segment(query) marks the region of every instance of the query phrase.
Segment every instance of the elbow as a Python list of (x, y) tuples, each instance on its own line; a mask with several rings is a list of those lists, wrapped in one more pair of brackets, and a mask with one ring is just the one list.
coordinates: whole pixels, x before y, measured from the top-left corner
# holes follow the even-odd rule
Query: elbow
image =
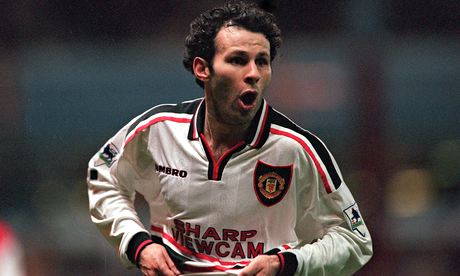
[(369, 248), (367, 252), (366, 253), (367, 258), (368, 258), (367, 262), (372, 258), (373, 254), (373, 246), (371, 241), (369, 247)]
[(361, 254), (362, 252), (361, 259), (361, 266), (365, 266), (364, 265), (369, 262), (373, 255), (373, 247), (372, 240), (369, 238), (368, 242), (366, 243), (364, 247), (362, 247)]

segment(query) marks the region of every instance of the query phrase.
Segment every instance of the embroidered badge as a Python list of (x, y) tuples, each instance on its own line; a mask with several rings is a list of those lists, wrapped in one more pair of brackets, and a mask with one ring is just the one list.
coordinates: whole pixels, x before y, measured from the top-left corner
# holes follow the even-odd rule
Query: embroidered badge
[(361, 236), (365, 237), (364, 223), (361, 217), (357, 203), (354, 203), (354, 204), (344, 210), (343, 211), (347, 217), (348, 219), (349, 224), (352, 230), (358, 232)]
[(108, 143), (107, 145), (103, 147), (103, 148), (99, 154), (99, 158), (104, 162), (99, 162), (96, 164), (94, 165), (99, 166), (104, 164), (110, 167), (116, 159), (119, 152), (115, 145), (111, 143)]
[(275, 166), (267, 164), (259, 160), (256, 166), (254, 174), (254, 189), (257, 197), (260, 202), (264, 205), (268, 207), (273, 205), (281, 201), (287, 192), (289, 188), (292, 176), (292, 165), (286, 166)]

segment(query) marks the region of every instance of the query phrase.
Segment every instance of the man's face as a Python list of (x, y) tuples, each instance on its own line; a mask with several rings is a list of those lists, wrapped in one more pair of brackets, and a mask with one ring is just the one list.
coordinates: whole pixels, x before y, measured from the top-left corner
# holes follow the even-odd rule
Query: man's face
[(208, 110), (219, 122), (232, 125), (240, 125), (250, 123), (261, 104), (265, 90), (269, 84), (271, 79), (270, 48), (269, 42), (263, 34), (259, 33), (255, 33), (239, 27), (233, 26), (223, 27), (217, 34), (215, 40), (215, 54), (210, 75), (209, 80), (205, 89), (205, 96), (207, 99), (207, 106)]

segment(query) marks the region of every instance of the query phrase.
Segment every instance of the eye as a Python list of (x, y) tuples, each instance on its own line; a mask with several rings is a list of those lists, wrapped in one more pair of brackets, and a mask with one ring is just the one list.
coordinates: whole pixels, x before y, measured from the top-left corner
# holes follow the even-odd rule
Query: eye
[(269, 65), (269, 62), (267, 58), (260, 58), (256, 59), (256, 64), (259, 66), (264, 66)]
[(242, 65), (246, 64), (246, 59), (240, 56), (233, 56), (235, 57), (231, 57), (229, 60), (230, 63), (236, 65)]

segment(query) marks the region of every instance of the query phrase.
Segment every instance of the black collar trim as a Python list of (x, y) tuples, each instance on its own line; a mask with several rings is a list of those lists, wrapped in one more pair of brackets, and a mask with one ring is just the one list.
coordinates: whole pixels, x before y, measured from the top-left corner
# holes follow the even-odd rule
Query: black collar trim
[[(266, 100), (264, 99), (252, 122), (251, 123), (247, 137), (245, 139), (245, 143), (251, 147), (256, 148), (260, 148), (265, 142), (268, 137), (269, 132), (270, 128), (270, 120), (268, 115), (271, 109)], [(203, 98), (198, 104), (195, 111), (191, 121), (189, 130), (188, 135), (188, 139), (193, 140), (198, 140), (200, 135), (200, 134), (204, 132), (205, 102)]]

